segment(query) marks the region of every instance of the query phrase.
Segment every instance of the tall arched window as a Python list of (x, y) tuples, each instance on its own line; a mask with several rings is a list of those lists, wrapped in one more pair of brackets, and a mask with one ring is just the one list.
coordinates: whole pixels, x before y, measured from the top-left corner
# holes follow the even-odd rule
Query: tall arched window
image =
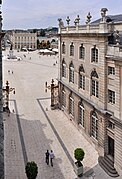
[(79, 105), (79, 124), (81, 124), (84, 128), (84, 106), (82, 102), (80, 102)]
[(84, 91), (85, 89), (85, 72), (82, 64), (79, 68), (79, 88), (83, 89)]
[(62, 48), (62, 54), (65, 54), (65, 49), (66, 51), (65, 47), (66, 49), (65, 44), (63, 41)]
[(70, 46), (70, 56), (74, 56), (74, 46), (73, 41)]
[(98, 137), (98, 119), (96, 114), (93, 110), (91, 117), (91, 136), (95, 138), (97, 141)]
[(91, 62), (98, 62), (98, 48), (97, 50), (96, 45), (94, 45), (94, 46), (91, 50)]
[(71, 62), (69, 66), (69, 82), (75, 83), (74, 82), (74, 66), (72, 62)]
[(70, 95), (69, 98), (69, 115), (70, 113), (73, 117), (74, 115), (74, 99), (72, 95)]
[(98, 94), (99, 86), (98, 75), (95, 69), (91, 72), (91, 95), (92, 95), (98, 98), (99, 92)]
[(66, 79), (66, 64), (63, 58), (62, 65), (62, 77), (65, 77)]
[(85, 53), (85, 47), (84, 49), (83, 44), (81, 44), (81, 46), (79, 48), (79, 59), (84, 59)]
[(65, 107), (66, 107), (66, 93), (64, 89), (62, 89), (62, 106)]

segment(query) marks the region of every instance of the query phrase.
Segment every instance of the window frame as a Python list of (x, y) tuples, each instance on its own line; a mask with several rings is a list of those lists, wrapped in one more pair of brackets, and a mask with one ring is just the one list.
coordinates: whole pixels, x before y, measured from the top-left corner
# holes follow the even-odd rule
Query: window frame
[(115, 104), (115, 91), (113, 91), (109, 89), (108, 90), (108, 103), (113, 104)]
[(70, 94), (69, 101), (69, 114), (71, 114), (74, 118), (74, 99)]
[(74, 82), (74, 66), (72, 62), (71, 62), (69, 66), (69, 82), (75, 83)]
[[(96, 97), (98, 98), (99, 96), (99, 84), (98, 80), (97, 80), (93, 78), (91, 80), (92, 85), (91, 83), (91, 94)], [(93, 85), (93, 83), (94, 83), (94, 84)]]
[(66, 93), (64, 89), (62, 91), (62, 106), (65, 107), (66, 107)]
[(84, 60), (85, 56), (85, 48), (82, 43), (81, 46), (79, 48), (79, 59), (80, 59)]
[(83, 73), (79, 73), (79, 88), (85, 90), (85, 75)]
[(98, 78), (99, 78), (95, 68), (94, 68), (91, 73), (91, 95), (95, 96), (95, 97), (99, 98), (99, 82)]
[(115, 75), (115, 67), (109, 66), (108, 67), (108, 75)]
[(91, 62), (98, 63), (98, 57), (99, 53), (97, 52), (99, 52), (97, 47), (96, 49), (96, 45), (95, 44), (93, 48), (91, 48)]
[(73, 41), (70, 45), (70, 56), (74, 56), (74, 46)]
[(62, 44), (62, 54), (65, 54), (66, 52), (66, 46), (64, 41)]
[(97, 116), (95, 112), (92, 112), (91, 117), (91, 135), (94, 139), (98, 140), (98, 120)]
[(63, 58), (62, 65), (62, 77), (66, 78), (66, 64)]
[(84, 123), (85, 119), (84, 117), (85, 109), (83, 104), (81, 103), (83, 102), (80, 102), (79, 107), (79, 124), (83, 126), (81, 127), (84, 127)]

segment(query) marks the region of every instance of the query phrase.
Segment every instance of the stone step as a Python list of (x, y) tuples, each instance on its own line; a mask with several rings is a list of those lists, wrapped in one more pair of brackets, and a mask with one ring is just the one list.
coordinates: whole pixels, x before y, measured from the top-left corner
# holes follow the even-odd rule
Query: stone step
[(115, 167), (114, 166), (114, 161), (113, 160), (109, 158), (110, 157), (106, 155), (105, 157), (104, 157), (107, 162), (111, 164), (111, 166)]
[(114, 169), (114, 165), (113, 162), (107, 157), (102, 157), (101, 155), (98, 159), (98, 161), (100, 165), (107, 174), (112, 177), (118, 177), (119, 176), (115, 168)]

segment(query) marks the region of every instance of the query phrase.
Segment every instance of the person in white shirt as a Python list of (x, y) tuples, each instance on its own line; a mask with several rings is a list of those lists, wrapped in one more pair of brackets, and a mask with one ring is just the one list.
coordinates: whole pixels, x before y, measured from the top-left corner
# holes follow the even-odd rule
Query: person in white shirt
[(53, 151), (51, 149), (50, 156), (50, 161), (52, 168), (53, 166), (53, 160), (55, 156), (54, 155)]

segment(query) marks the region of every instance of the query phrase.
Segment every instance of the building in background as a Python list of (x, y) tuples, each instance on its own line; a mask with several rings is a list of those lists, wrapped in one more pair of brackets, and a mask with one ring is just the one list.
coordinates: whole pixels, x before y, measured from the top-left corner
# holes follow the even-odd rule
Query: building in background
[(13, 48), (13, 49), (22, 50), (23, 48), (30, 49), (34, 50), (37, 49), (37, 33), (31, 33), (27, 31), (24, 31), (20, 30), (22, 31), (13, 30), (13, 32), (12, 30), (10, 34), (9, 32), (9, 39), (12, 44)]
[(122, 33), (122, 15), (106, 16), (107, 8), (101, 8), (101, 19), (91, 23), (92, 16), (88, 13), (86, 21), (86, 25), (80, 25), (79, 23), (80, 19), (78, 15), (74, 22), (74, 26), (70, 26), (70, 19), (68, 16), (66, 20), (67, 24), (65, 27), (62, 19), (59, 19), (59, 47), (60, 51), (59, 58), (60, 56), (59, 77), (59, 104), (61, 108), (82, 132), (90, 142), (94, 144), (100, 156), (98, 160), (100, 164), (107, 173), (111, 176), (118, 176), (118, 172), (122, 176), (122, 109)]

